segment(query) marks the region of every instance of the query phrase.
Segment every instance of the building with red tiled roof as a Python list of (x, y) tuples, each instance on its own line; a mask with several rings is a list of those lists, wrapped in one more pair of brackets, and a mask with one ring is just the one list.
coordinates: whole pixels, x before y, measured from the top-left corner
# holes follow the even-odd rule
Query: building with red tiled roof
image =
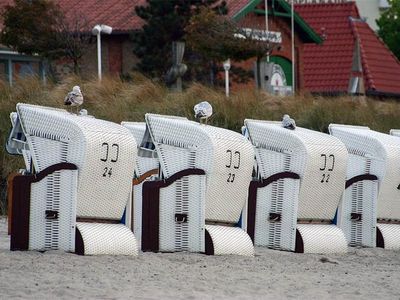
[[(396, 80), (400, 74), (400, 65), (398, 61), (378, 38), (365, 22), (361, 20), (355, 2), (335, 4), (313, 4), (295, 5), (295, 66), (296, 90), (305, 90), (315, 93), (331, 94), (352, 93), (365, 93), (371, 95), (398, 96), (400, 92), (399, 84)], [(134, 6), (147, 4), (146, 0), (110, 0), (106, 1), (92, 0), (56, 0), (69, 20), (78, 16), (86, 19), (88, 32), (95, 24), (106, 24), (113, 27), (112, 35), (102, 35), (102, 64), (105, 73), (125, 73), (130, 71), (137, 61), (132, 51), (133, 46), (129, 38), (130, 32), (141, 27), (144, 23), (135, 13)], [(292, 64), (290, 21), (290, 5), (284, 0), (268, 0), (269, 30), (279, 32), (282, 38), (282, 44), (271, 53), (270, 60), (282, 66), (287, 79), (287, 84), (291, 86)], [(228, 16), (245, 26), (261, 29), (265, 28), (265, 0), (226, 0), (228, 8)], [(96, 74), (97, 59), (95, 42), (82, 60), (86, 63), (82, 66), (82, 74)], [(11, 0), (0, 0), (0, 10), (14, 1)], [(59, 69), (68, 73), (68, 63), (62, 63)], [(247, 67), (253, 70), (253, 62), (247, 62)]]
[(296, 12), (319, 34), (325, 39), (321, 45), (307, 44), (304, 48), (304, 88), (312, 93), (333, 94), (358, 93), (369, 95), (400, 97), (400, 82), (395, 79), (400, 78), (400, 63), (364, 20), (360, 19), (357, 7), (354, 2), (335, 4), (307, 4), (295, 6)]

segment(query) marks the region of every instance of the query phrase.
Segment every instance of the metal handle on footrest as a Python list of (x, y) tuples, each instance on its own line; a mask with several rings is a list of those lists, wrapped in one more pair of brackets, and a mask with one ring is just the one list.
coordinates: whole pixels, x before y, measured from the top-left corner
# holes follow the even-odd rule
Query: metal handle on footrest
[(270, 213), (269, 216), (269, 221), (272, 222), (280, 222), (281, 220), (281, 214), (275, 213)]
[(45, 218), (48, 219), (55, 220), (53, 219), (58, 219), (58, 211), (50, 210), (46, 210), (45, 213)]
[(175, 222), (178, 223), (186, 223), (188, 218), (188, 215), (186, 214), (177, 214), (179, 213), (175, 214)]
[(351, 213), (351, 221), (361, 221), (362, 219), (362, 214), (356, 213)]

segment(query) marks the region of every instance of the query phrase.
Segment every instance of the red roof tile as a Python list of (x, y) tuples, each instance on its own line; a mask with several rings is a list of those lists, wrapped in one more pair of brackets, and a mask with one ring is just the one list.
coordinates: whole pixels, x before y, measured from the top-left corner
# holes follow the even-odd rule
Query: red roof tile
[(360, 17), (355, 2), (338, 4), (314, 4), (296, 5), (295, 9), (316, 32), (326, 37), (322, 45), (304, 44), (304, 56), (303, 60), (305, 89), (314, 92), (347, 92), (350, 78), (355, 40), (359, 39), (366, 92), (372, 93), (400, 95), (400, 73), (400, 63), (366, 23), (359, 20)]
[(231, 17), (232, 17), (242, 9), (249, 3), (249, 0), (226, 0), (228, 11), (228, 16)]
[[(74, 15), (83, 16), (87, 19), (89, 30), (96, 24), (106, 24), (114, 28), (113, 29), (114, 33), (121, 32), (125, 32), (140, 28), (143, 24), (143, 20), (135, 14), (135, 6), (146, 5), (146, 0), (93, 0), (55, 0), (68, 18), (72, 19)], [(228, 16), (233, 16), (245, 6), (250, 0), (227, 0)], [(14, 5), (14, 0), (0, 0), (0, 11), (2, 11), (6, 5)], [(2, 21), (0, 17), (0, 30), (2, 26)]]
[(380, 39), (376, 35), (368, 25), (364, 21), (352, 20), (352, 26), (355, 37), (360, 40), (361, 55), (366, 89), (380, 93), (396, 94), (400, 95), (400, 84), (399, 80), (400, 76), (400, 64), (397, 59)]
[[(86, 1), (78, 0), (55, 0), (68, 18), (73, 20), (74, 16), (84, 17), (88, 23), (88, 31), (96, 24), (106, 24), (113, 27), (113, 32), (116, 33), (126, 32), (142, 27), (143, 22), (135, 13), (135, 6), (146, 4), (146, 0), (84, 0)], [(12, 0), (0, 0), (0, 11), (2, 11), (6, 5), (13, 5), (14, 1)], [(0, 30), (2, 26), (2, 21), (0, 18)]]
[(359, 17), (357, 7), (352, 3), (332, 4), (314, 4), (296, 5), (295, 10), (316, 32), (325, 38), (323, 45), (309, 44), (304, 44), (304, 56), (303, 60), (304, 70), (304, 79), (305, 89), (314, 92), (347, 92), (349, 83), (354, 45), (354, 39), (349, 18), (351, 16), (357, 18)]
[(105, 1), (91, 0), (56, 0), (56, 1), (68, 18), (73, 18), (73, 16), (77, 14), (85, 17), (90, 28), (97, 24), (106, 24), (113, 27), (113, 33), (123, 32), (127, 32), (141, 27), (143, 23), (141, 19), (135, 15), (135, 6), (146, 4), (146, 0), (109, 0)]

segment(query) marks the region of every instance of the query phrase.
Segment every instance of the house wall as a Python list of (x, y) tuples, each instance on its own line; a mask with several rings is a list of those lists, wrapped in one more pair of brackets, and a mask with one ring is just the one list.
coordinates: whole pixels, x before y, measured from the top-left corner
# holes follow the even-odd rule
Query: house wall
[[(133, 44), (129, 39), (129, 35), (110, 35), (112, 36), (102, 35), (101, 40), (102, 75), (116, 75), (125, 74), (131, 72), (138, 60), (133, 53)], [(85, 78), (97, 77), (98, 72), (97, 57), (97, 42), (95, 36), (91, 42), (80, 61), (80, 69), (81, 75)], [(61, 80), (73, 74), (73, 63), (68, 59), (61, 59), (52, 64), (53, 71), (57, 80)]]
[[(292, 61), (291, 42), (291, 34), (290, 19), (286, 19), (282, 17), (277, 17), (269, 16), (269, 31), (281, 32), (282, 39), (282, 43), (276, 46), (274, 50), (272, 51), (271, 56), (280, 56)], [(296, 90), (302, 90), (304, 86), (303, 72), (304, 68), (303, 63), (303, 48), (304, 43), (299, 36), (295, 33), (295, 78)], [(239, 24), (243, 27), (259, 29), (265, 30), (265, 16), (252, 13), (249, 13), (246, 17), (241, 20)], [(256, 59), (252, 58), (244, 62), (236, 63), (234, 64), (248, 70), (253, 70)], [(253, 79), (245, 86), (255, 88), (255, 80)], [(232, 88), (235, 89), (242, 88), (244, 84), (233, 84)]]

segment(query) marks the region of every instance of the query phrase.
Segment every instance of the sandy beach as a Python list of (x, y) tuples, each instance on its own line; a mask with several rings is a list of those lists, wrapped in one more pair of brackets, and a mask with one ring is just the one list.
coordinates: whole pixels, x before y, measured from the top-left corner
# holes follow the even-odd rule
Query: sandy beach
[(349, 299), (361, 298), (400, 299), (400, 252), (388, 251), (381, 249), (351, 249), (347, 255), (314, 255), (275, 251), (258, 247), (254, 258), (233, 256), (211, 256), (187, 253), (142, 253), (138, 257), (96, 256), (82, 256), (58, 251), (38, 252), (9, 251), (9, 241), (6, 219), (2, 218), (0, 222), (0, 298), (41, 299), (165, 299), (270, 299), (274, 298)]

